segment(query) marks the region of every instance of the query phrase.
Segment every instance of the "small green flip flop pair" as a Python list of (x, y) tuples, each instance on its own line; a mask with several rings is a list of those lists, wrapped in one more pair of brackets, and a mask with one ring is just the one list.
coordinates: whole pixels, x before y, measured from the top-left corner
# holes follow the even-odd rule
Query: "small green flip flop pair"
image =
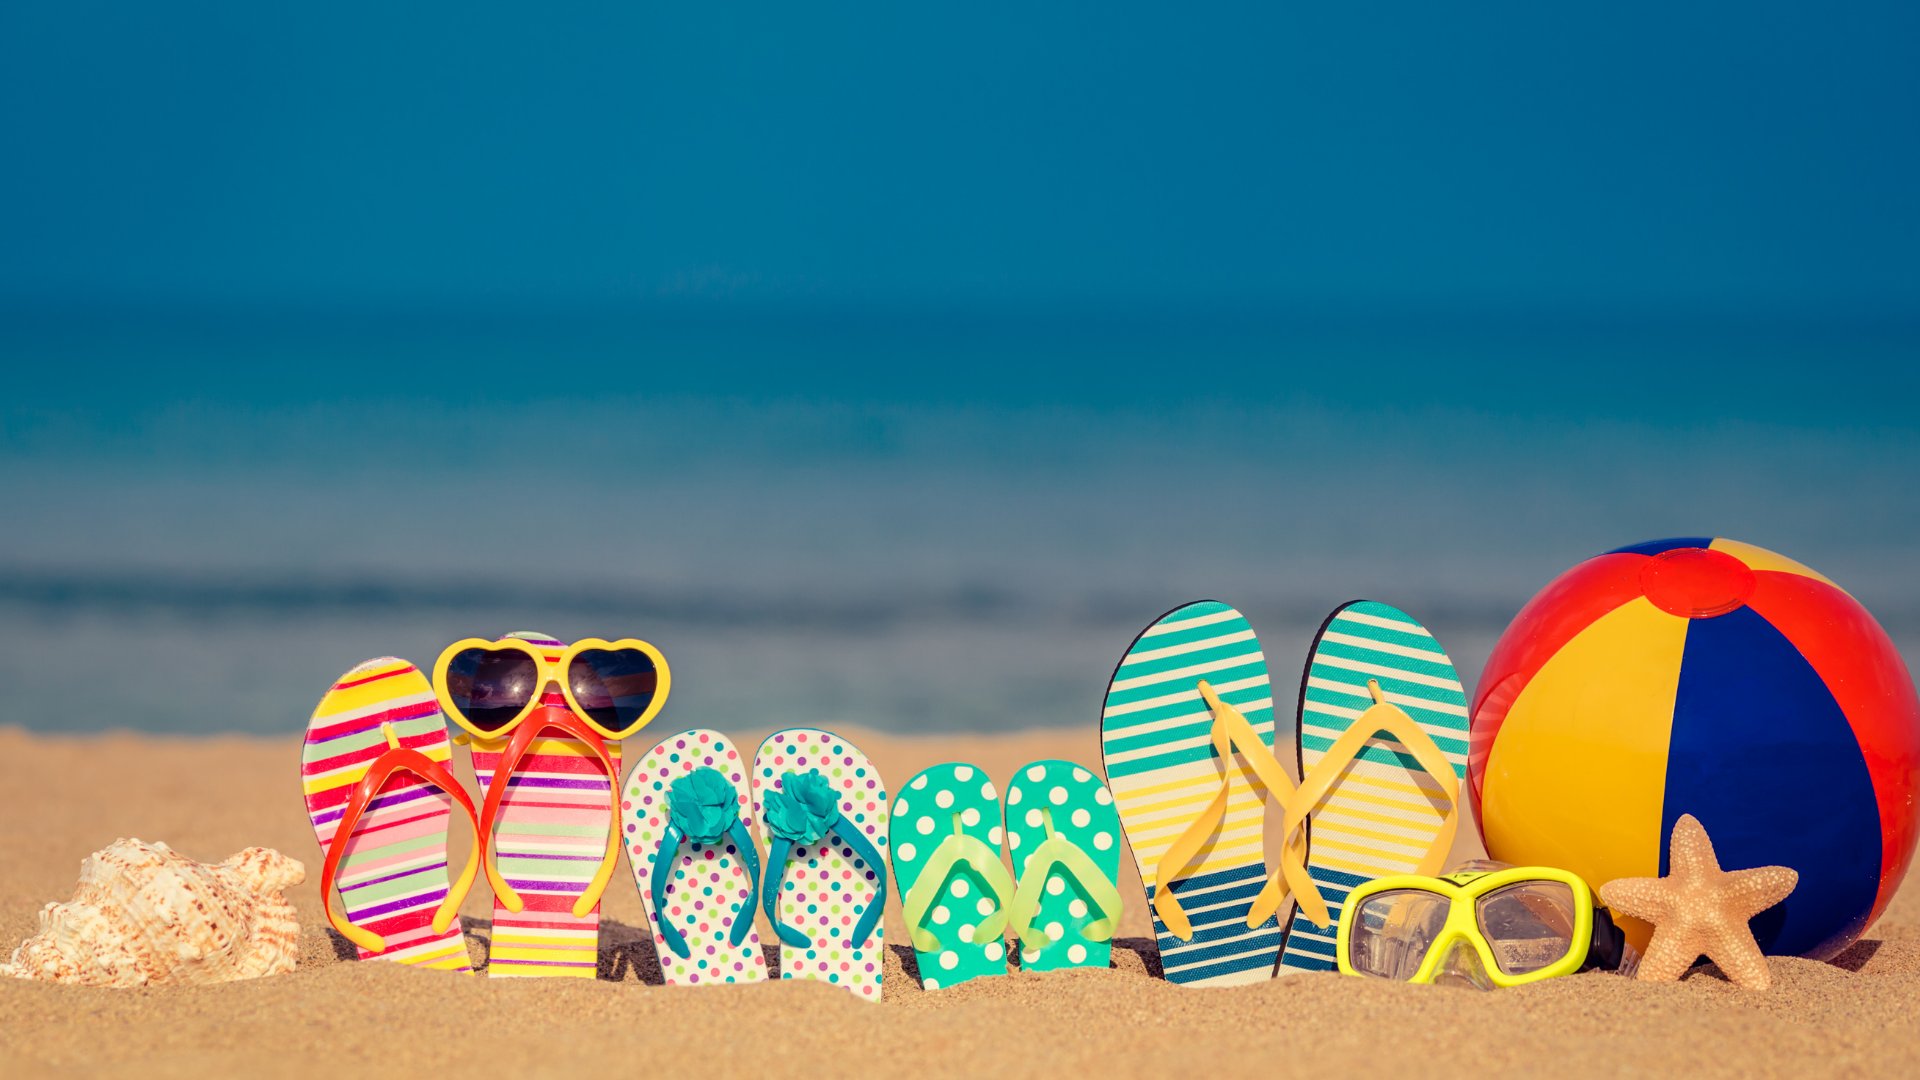
[[(1093, 772), (1071, 762), (1046, 759), (1018, 769), (1002, 803), (997, 788), (981, 768), (960, 762), (929, 767), (910, 780), (892, 806), (890, 829), (891, 858), (924, 989), (933, 990), (1009, 971), (1004, 935), (1009, 929), (1022, 942), (1021, 967), (1033, 971), (1110, 965), (1110, 940), (1122, 910), (1117, 886), (1120, 828), (1112, 796)], [(1004, 843), (1020, 873), (1017, 884), (1001, 860)]]

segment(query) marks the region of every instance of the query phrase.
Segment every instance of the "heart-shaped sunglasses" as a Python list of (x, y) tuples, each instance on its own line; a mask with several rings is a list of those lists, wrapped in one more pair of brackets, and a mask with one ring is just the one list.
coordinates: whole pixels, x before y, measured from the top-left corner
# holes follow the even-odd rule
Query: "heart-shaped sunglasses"
[(622, 740), (643, 728), (659, 711), (670, 693), (670, 668), (659, 650), (645, 641), (628, 638), (612, 641), (587, 637), (558, 651), (516, 638), (493, 640), (470, 638), (453, 643), (442, 652), (433, 671), (433, 685), (443, 711), (474, 736), (490, 740), (504, 738), (533, 713), (549, 683), (556, 683), (572, 711), (597, 733), (609, 740)]

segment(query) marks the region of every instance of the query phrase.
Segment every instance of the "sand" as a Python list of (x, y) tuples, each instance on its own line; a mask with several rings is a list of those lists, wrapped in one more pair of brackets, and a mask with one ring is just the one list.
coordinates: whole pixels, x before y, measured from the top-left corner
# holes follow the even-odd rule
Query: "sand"
[[(896, 901), (889, 913), (885, 1003), (870, 1006), (826, 985), (802, 983), (713, 988), (660, 988), (637, 894), (623, 865), (606, 901), (599, 980), (490, 981), (341, 958), (317, 897), (320, 857), (298, 795), (299, 735), (272, 741), (248, 738), (53, 737), (0, 730), (0, 951), (30, 932), (43, 902), (69, 897), (81, 858), (123, 835), (165, 842), (194, 857), (215, 861), (251, 844), (271, 845), (309, 865), (309, 880), (292, 894), (304, 926), (300, 968), (292, 974), (223, 986), (112, 991), (0, 980), (0, 1077), (69, 1073), (158, 1076), (241, 1072), (358, 1077), (460, 1070), (470, 1075), (763, 1074), (845, 1075), (1049, 1074), (1096, 1068), (1107, 1074), (1418, 1075), (1687, 1073), (1737, 1075), (1914, 1075), (1920, 1068), (1920, 885), (1910, 883), (1867, 937), (1832, 964), (1775, 957), (1771, 992), (1742, 993), (1705, 966), (1677, 985), (1649, 985), (1595, 973), (1494, 993), (1383, 984), (1331, 975), (1301, 976), (1223, 992), (1182, 989), (1158, 980), (1144, 902), (1129, 862), (1121, 885), (1128, 902), (1112, 970), (1011, 976), (926, 994), (911, 977)], [(1051, 732), (989, 738), (903, 738), (848, 731), (895, 785), (935, 761), (971, 760), (1001, 779), (1032, 758), (1060, 756), (1098, 763), (1095, 735)], [(482, 962), (491, 904), (483, 883), (465, 905), (471, 953)]]

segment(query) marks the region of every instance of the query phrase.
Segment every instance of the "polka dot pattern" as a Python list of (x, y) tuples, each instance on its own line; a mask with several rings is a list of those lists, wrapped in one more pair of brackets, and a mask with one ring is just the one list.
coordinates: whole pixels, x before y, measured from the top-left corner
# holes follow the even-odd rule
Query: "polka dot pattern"
[[(1105, 787), (1092, 772), (1069, 761), (1048, 760), (1033, 763), (1017, 771), (1007, 793), (1008, 804), (1032, 807), (1025, 814), (1009, 813), (1007, 821), (1014, 865), (1024, 877), (1027, 858), (1047, 839), (1046, 820), (1050, 816), (1055, 833), (1078, 845), (1111, 881), (1116, 881), (1119, 869), (1119, 818)], [(1034, 923), (1053, 939), (1045, 948), (1023, 949), (1020, 959), (1022, 970), (1043, 971), (1074, 967), (1108, 967), (1111, 959), (1110, 942), (1086, 940), (1080, 931), (1088, 924), (1103, 917), (1090, 892), (1062, 865), (1050, 867)]]
[[(746, 864), (730, 839), (715, 846), (691, 846), (683, 841), (674, 851), (662, 853), (659, 847), (669, 821), (667, 792), (673, 782), (699, 768), (712, 767), (730, 780), (736, 789), (743, 818), (751, 802), (745, 762), (725, 737), (714, 731), (691, 730), (667, 738), (642, 757), (625, 781), (622, 794), (622, 826), (630, 863), (653, 931), (654, 946), (668, 985), (701, 985), (758, 982), (767, 976), (757, 929), (749, 930), (740, 947), (731, 946), (729, 936), (736, 919), (752, 919), (758, 903)], [(675, 860), (665, 897), (652, 896), (651, 877), (657, 856)], [(690, 956), (682, 958), (669, 949), (659, 930), (662, 918), (671, 920), (684, 936)]]
[[(907, 783), (904, 795), (893, 803), (890, 828), (895, 841), (891, 856), (896, 886), (903, 902), (941, 845), (959, 829), (1000, 854), (1002, 833), (999, 793), (982, 769), (965, 763), (950, 763), (927, 768)], [(971, 937), (983, 919), (1000, 908), (991, 883), (964, 861), (951, 868), (922, 925), (937, 939), (938, 947), (931, 950), (915, 949), (923, 989), (932, 990), (958, 985), (974, 978), (1007, 974), (1007, 953), (1003, 939), (975, 945)]]
[[(780, 978), (807, 979), (841, 986), (863, 1000), (879, 1002), (883, 992), (884, 920), (862, 941), (850, 940), (861, 918), (877, 900), (887, 867), (869, 865), (834, 831), (820, 843), (795, 846), (784, 870), (778, 907), (783, 922), (811, 939), (807, 949), (781, 943)], [(752, 812), (761, 825), (761, 838), (771, 843), (774, 835), (764, 822), (766, 793), (781, 789), (784, 774), (818, 771), (840, 795), (840, 812), (884, 858), (888, 850), (888, 791), (878, 771), (858, 748), (839, 736), (815, 729), (793, 729), (775, 733), (760, 746), (751, 769)], [(781, 877), (783, 868), (770, 865), (764, 869), (769, 880)]]

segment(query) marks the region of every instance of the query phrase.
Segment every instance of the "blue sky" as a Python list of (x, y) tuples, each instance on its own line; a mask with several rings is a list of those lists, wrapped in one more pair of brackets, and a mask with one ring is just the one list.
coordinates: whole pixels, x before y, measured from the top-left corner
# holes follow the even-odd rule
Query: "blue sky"
[(816, 310), (1207, 310), (1360, 319), (1558, 316), (1905, 323), (1920, 319), (1920, 67), (1920, 8), (1896, 2), (1488, 3), (1219, 4), (1175, 12), (1157, 3), (578, 4), (541, 12), (485, 0), (292, 8), (245, 3), (139, 6), (64, 0), (7, 4), (0, 17), (0, 300), (16, 308), (187, 305), (203, 309), (678, 310), (709, 305)]

